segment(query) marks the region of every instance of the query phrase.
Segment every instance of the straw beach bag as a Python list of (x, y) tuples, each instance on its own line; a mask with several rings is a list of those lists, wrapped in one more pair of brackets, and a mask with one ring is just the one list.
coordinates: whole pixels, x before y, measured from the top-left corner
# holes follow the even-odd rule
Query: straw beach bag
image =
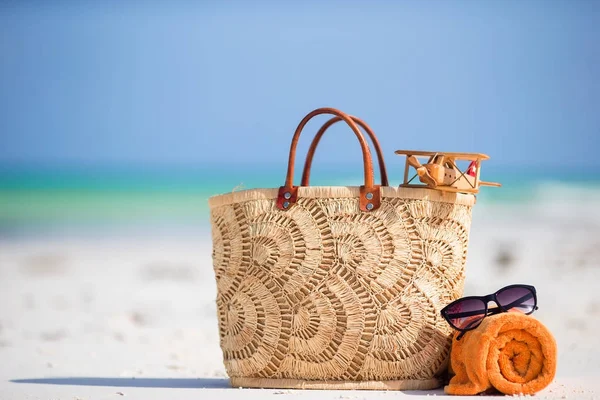
[[(443, 192), (422, 188), (400, 188), (388, 186), (383, 156), (374, 134), (364, 122), (332, 108), (322, 108), (309, 113), (297, 127), (292, 141), (285, 185), (279, 188), (244, 190), (210, 198), (214, 268), (217, 284), (217, 299), (220, 340), (225, 365), (233, 386), (281, 388), (347, 389), (431, 389), (439, 386), (437, 376), (446, 369), (449, 353), (451, 328), (440, 316), (440, 309), (462, 295), (473, 195)], [(328, 127), (337, 121), (344, 121), (358, 138), (363, 153), (364, 183), (361, 187), (308, 187), (312, 157), (320, 138)], [(335, 114), (317, 134), (309, 151), (301, 186), (293, 186), (295, 154), (300, 134), (308, 121), (319, 114)], [(379, 160), (383, 185), (374, 184), (373, 166), (369, 146), (358, 125), (362, 126), (372, 138)]]

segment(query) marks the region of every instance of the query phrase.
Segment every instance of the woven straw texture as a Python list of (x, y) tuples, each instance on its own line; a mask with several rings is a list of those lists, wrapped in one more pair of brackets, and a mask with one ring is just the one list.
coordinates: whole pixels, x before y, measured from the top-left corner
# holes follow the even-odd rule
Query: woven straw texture
[(438, 386), (437, 375), (446, 369), (449, 354), (451, 329), (439, 314), (444, 306), (462, 295), (468, 239), (474, 196), (421, 189), (381, 187), (382, 207), (372, 212), (359, 211), (358, 187), (299, 187), (297, 204), (284, 212), (276, 208), (277, 189), (257, 189), (217, 196), (210, 199), (214, 265), (218, 294), (217, 300), (220, 341), (226, 368), (233, 384), (243, 386), (304, 388), (427, 389)]

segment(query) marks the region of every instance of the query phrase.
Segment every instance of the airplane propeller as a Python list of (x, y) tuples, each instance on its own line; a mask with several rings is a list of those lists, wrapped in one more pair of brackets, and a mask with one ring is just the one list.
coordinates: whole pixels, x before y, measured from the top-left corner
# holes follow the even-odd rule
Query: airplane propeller
[(419, 177), (420, 181), (432, 187), (436, 187), (437, 183), (433, 177), (430, 174), (426, 167), (421, 164), (416, 157), (411, 155), (407, 158), (408, 164), (414, 167)]

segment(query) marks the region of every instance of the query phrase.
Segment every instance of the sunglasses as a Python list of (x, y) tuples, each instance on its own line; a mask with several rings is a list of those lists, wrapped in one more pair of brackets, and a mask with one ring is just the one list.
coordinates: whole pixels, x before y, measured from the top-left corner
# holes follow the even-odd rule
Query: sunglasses
[[(441, 314), (446, 321), (455, 329), (461, 332), (456, 339), (459, 340), (467, 331), (472, 330), (478, 327), (486, 316), (497, 314), (503, 312), (516, 311), (529, 315), (538, 309), (537, 304), (537, 299), (535, 287), (529, 285), (519, 284), (506, 286), (495, 293), (485, 296), (471, 296), (461, 298), (449, 304), (441, 310)], [(494, 301), (498, 307), (488, 308), (488, 302)]]

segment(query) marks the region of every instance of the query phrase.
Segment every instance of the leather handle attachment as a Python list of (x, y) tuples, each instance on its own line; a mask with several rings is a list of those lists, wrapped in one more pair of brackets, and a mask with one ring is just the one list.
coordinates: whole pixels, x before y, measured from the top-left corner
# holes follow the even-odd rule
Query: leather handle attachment
[(278, 196), (276, 206), (282, 210), (287, 210), (293, 206), (296, 202), (298, 197), (298, 187), (293, 185), (294, 170), (296, 150), (300, 135), (305, 126), (313, 117), (323, 114), (330, 114), (338, 117), (349, 125), (359, 141), (362, 151), (363, 156), (364, 184), (360, 188), (359, 207), (361, 211), (372, 211), (378, 208), (381, 204), (381, 200), (379, 186), (374, 184), (374, 179), (372, 159), (368, 144), (360, 130), (352, 118), (348, 115), (334, 108), (320, 108), (311, 112), (303, 118), (296, 129), (291, 143), (285, 185), (279, 188)]
[[(315, 152), (322, 137), (327, 130), (333, 125), (342, 120), (340, 117), (334, 117), (323, 125), (317, 133), (310, 146), (305, 163), (301, 182), (301, 186), (309, 186), (310, 176), (312, 164)], [(354, 116), (349, 116), (352, 120), (366, 131), (370, 138), (375, 148), (377, 154), (380, 172), (381, 182), (381, 186), (389, 186), (387, 171), (382, 150), (379, 142), (373, 130), (362, 120)]]

